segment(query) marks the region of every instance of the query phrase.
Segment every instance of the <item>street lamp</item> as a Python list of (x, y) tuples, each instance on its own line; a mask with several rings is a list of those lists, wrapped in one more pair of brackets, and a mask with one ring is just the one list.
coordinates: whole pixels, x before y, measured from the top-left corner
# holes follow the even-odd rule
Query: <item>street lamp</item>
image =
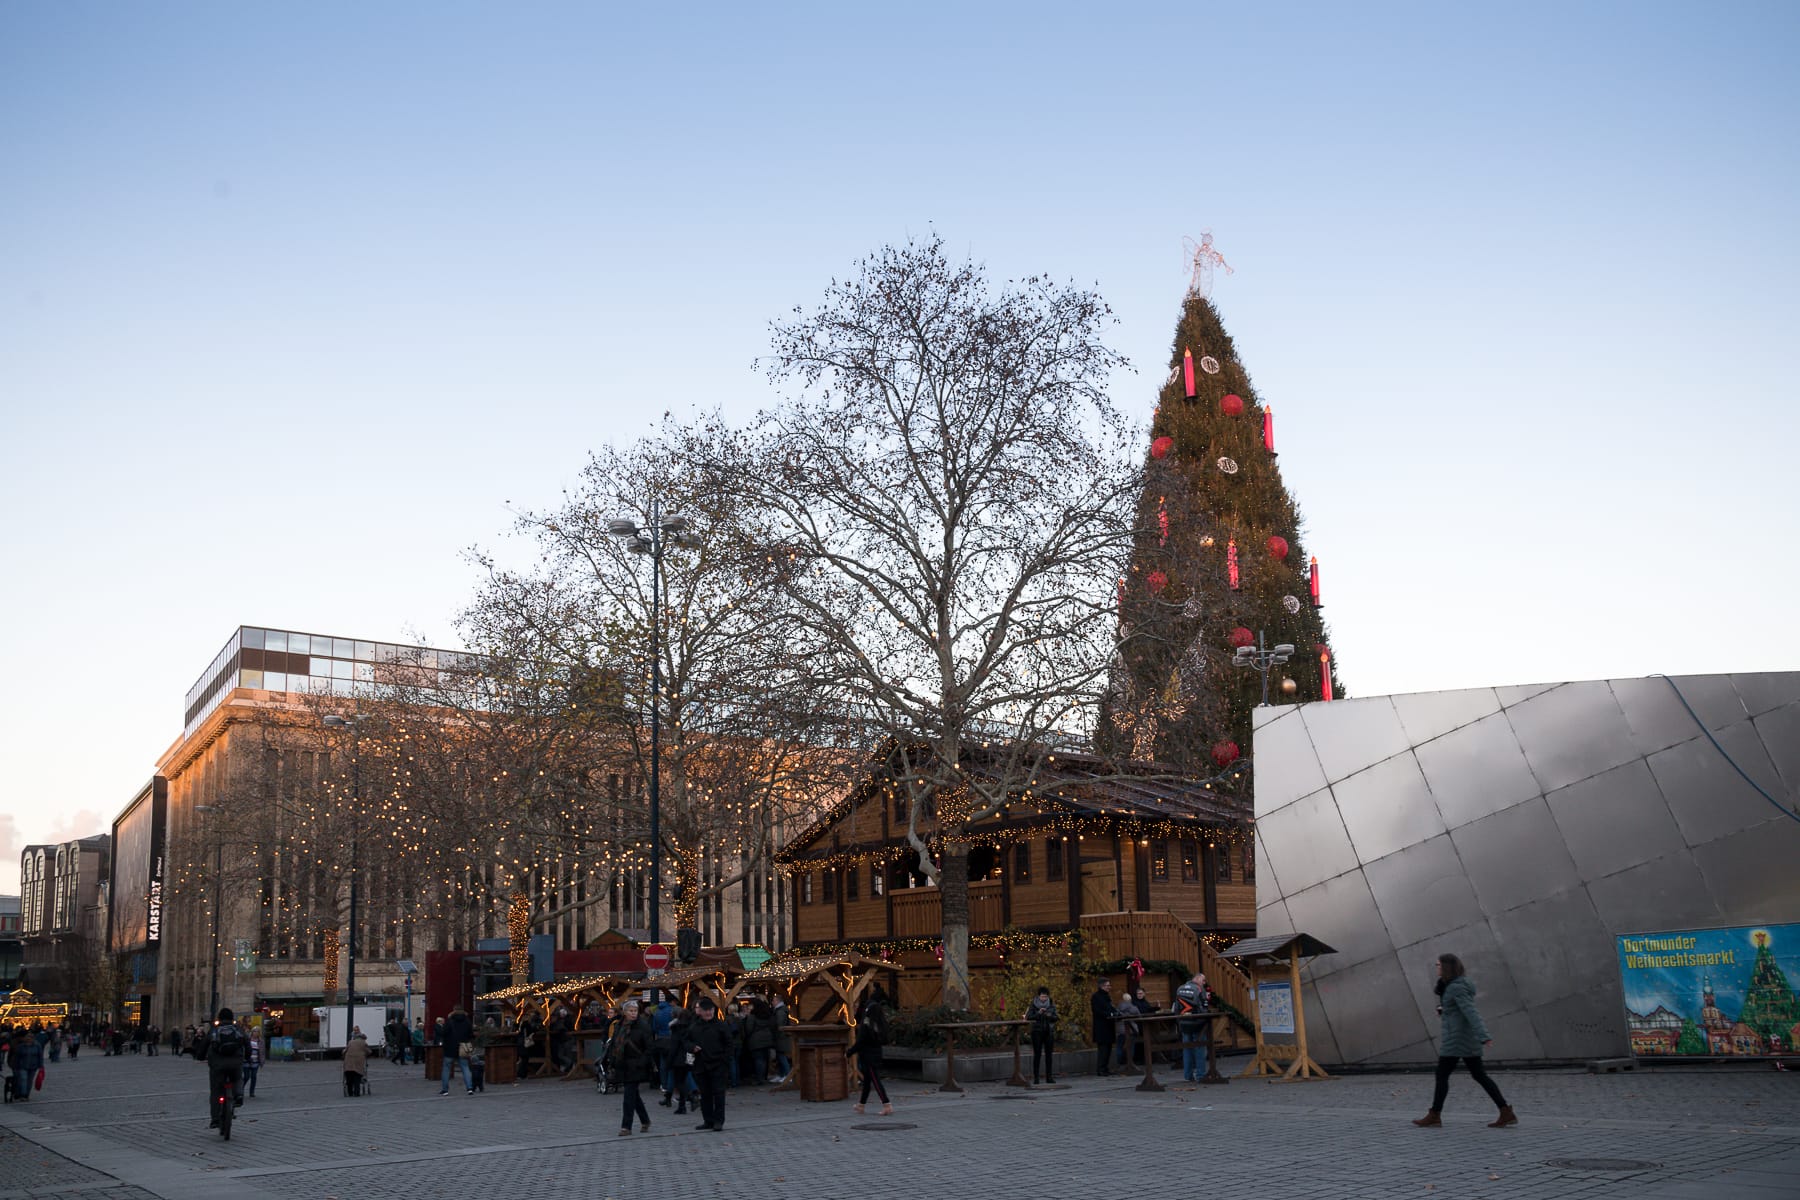
[[(215, 1017), (219, 1009), (218, 974), (218, 964), (220, 949), (220, 907), (222, 903), (222, 841), (208, 816), (207, 821), (208, 829), (213, 835), (215, 854), (214, 858), (211, 966), (210, 971), (210, 1006), (206, 1014), (209, 1021)], [(210, 814), (216, 811), (215, 805), (195, 804), (194, 812)]]
[(698, 535), (690, 531), (690, 522), (682, 516), (662, 517), (659, 499), (653, 495), (650, 504), (650, 521), (642, 528), (629, 518), (618, 518), (608, 522), (607, 533), (624, 539), (628, 552), (649, 556), (652, 566), (652, 602), (650, 626), (651, 696), (650, 841), (650, 939), (653, 944), (660, 944), (660, 612), (662, 567), (665, 550), (673, 546), (698, 546)]
[(1262, 677), (1262, 705), (1266, 707), (1269, 703), (1269, 674), (1272, 667), (1287, 663), (1295, 652), (1295, 646), (1291, 644), (1279, 644), (1273, 647), (1265, 647), (1263, 634), (1259, 632), (1257, 647), (1244, 646), (1237, 649), (1231, 661), (1234, 666), (1251, 668), (1259, 671)]
[(359, 890), (358, 851), (360, 782), (359, 741), (360, 726), (365, 716), (346, 717), (328, 713), (322, 720), (324, 725), (333, 728), (347, 728), (351, 731), (352, 767), (352, 789), (350, 799), (350, 813), (352, 824), (352, 839), (350, 865), (349, 938), (346, 980), (346, 990), (348, 997), (348, 1013), (345, 1026), (346, 1041), (355, 1020), (355, 980), (356, 972)]

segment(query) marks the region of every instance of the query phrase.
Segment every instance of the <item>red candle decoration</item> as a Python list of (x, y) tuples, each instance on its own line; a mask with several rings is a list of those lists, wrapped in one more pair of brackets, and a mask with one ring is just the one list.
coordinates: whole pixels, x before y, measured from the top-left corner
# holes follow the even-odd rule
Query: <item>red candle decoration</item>
[(1146, 577), (1147, 585), (1152, 593), (1159, 593), (1166, 588), (1168, 581), (1167, 575), (1159, 570), (1153, 570)]
[(1234, 393), (1227, 393), (1220, 401), (1221, 410), (1225, 415), (1234, 417), (1242, 414), (1245, 408), (1245, 404), (1241, 396)]
[(1159, 546), (1166, 545), (1170, 528), (1170, 523), (1168, 513), (1159, 503), (1159, 510), (1157, 515), (1159, 531)]
[(1254, 643), (1254, 634), (1244, 626), (1234, 627), (1229, 636), (1230, 644), (1235, 648), (1240, 648), (1248, 646)]
[(1265, 407), (1263, 415), (1263, 439), (1266, 450), (1271, 454), (1275, 454), (1272, 408)]
[(1331, 677), (1330, 661), (1331, 657), (1328, 647), (1323, 644), (1318, 644), (1321, 673), (1321, 700), (1328, 703), (1334, 699)]
[(1168, 456), (1173, 446), (1173, 438), (1169, 436), (1160, 436), (1153, 440), (1151, 448), (1151, 454), (1154, 459), (1162, 460)]
[(1195, 383), (1194, 362), (1191, 349), (1184, 349), (1184, 378), (1186, 399), (1192, 401), (1195, 397), (1196, 388)]
[(1320, 575), (1318, 561), (1315, 555), (1310, 561), (1309, 580), (1310, 601), (1313, 607), (1321, 607), (1320, 590)]
[(1277, 535), (1273, 535), (1267, 539), (1267, 547), (1270, 555), (1279, 560), (1284, 560), (1289, 552), (1289, 546), (1285, 539)]
[(1240, 754), (1239, 749), (1235, 742), (1225, 741), (1213, 745), (1211, 753), (1214, 763), (1221, 768), (1227, 767), (1237, 760)]
[(1238, 557), (1235, 538), (1230, 538), (1228, 542), (1227, 562), (1229, 587), (1233, 590), (1240, 590), (1240, 577)]

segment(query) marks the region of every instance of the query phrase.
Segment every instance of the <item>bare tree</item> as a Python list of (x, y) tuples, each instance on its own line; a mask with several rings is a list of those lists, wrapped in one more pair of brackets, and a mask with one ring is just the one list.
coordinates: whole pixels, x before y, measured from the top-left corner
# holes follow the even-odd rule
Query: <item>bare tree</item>
[[(872, 254), (852, 280), (832, 284), (818, 310), (774, 325), (770, 376), (795, 393), (760, 426), (768, 466), (746, 480), (780, 544), (790, 545), (798, 564), (784, 589), (795, 602), (812, 671), (841, 709), (863, 715), (898, 748), (897, 780), (909, 801), (908, 837), (924, 873), (942, 888), (945, 998), (955, 1008), (969, 1004), (967, 831), (1031, 785), (1046, 757), (1089, 730), (1114, 643), (1113, 588), (1129, 553), (1138, 483), (1128, 428), (1103, 391), (1104, 380), (1124, 360), (1100, 340), (1111, 313), (1095, 292), (1034, 277), (992, 289), (978, 266), (950, 263), (936, 238)], [(983, 773), (963, 771), (966, 754), (985, 745)]]

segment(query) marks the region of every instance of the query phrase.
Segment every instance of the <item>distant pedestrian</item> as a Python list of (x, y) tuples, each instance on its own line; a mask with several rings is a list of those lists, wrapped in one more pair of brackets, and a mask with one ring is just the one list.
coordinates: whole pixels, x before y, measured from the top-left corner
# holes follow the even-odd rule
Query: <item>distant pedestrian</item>
[(1177, 1029), (1183, 1047), (1181, 1053), (1184, 1081), (1198, 1082), (1211, 1072), (1207, 1042), (1209, 1019), (1201, 1015), (1209, 1009), (1207, 982), (1203, 973), (1197, 972), (1177, 989), (1174, 1010), (1178, 1014)]
[(150, 1056), (157, 1056), (159, 1052), (161, 1039), (161, 1031), (159, 1026), (153, 1024), (148, 1029), (145, 1040), (145, 1051)]
[(1116, 1037), (1116, 1026), (1118, 1014), (1112, 999), (1110, 978), (1100, 977), (1097, 988), (1090, 998), (1092, 1021), (1092, 1035), (1096, 1048), (1096, 1074), (1102, 1076), (1111, 1075), (1110, 1060)]
[(503, 1035), (495, 1018), (489, 1017), (472, 1039), (469, 1066), (473, 1093), (485, 1093), (485, 1059), (487, 1048), (501, 1039)]
[(1417, 1126), (1433, 1127), (1442, 1125), (1440, 1114), (1447, 1095), (1448, 1083), (1459, 1059), (1466, 1065), (1471, 1075), (1499, 1108), (1498, 1118), (1489, 1126), (1496, 1128), (1517, 1124), (1517, 1117), (1483, 1067), (1483, 1050), (1492, 1041), (1475, 1004), (1476, 989), (1457, 955), (1447, 953), (1438, 956), (1436, 990), (1442, 1025), (1434, 1092), (1431, 1108), (1425, 1116), (1412, 1122)]
[(861, 1097), (852, 1110), (858, 1114), (864, 1113), (871, 1089), (875, 1091), (882, 1103), (881, 1115), (893, 1115), (893, 1109), (880, 1076), (883, 1063), (883, 1049), (887, 1034), (887, 1018), (879, 997), (871, 994), (864, 1002), (858, 1017), (854, 1038), (853, 1050), (862, 1079)]
[(171, 1027), (168, 1035), (171, 1055), (179, 1057), (183, 1042), (182, 1032), (179, 1026)]
[(452, 1068), (459, 1069), (468, 1095), (474, 1095), (473, 1082), (469, 1074), (467, 1056), (468, 1046), (473, 1036), (473, 1028), (467, 1012), (459, 1004), (441, 1024), (437, 1045), (442, 1049), (442, 1071), (440, 1096), (448, 1095)]
[(635, 998), (623, 1004), (618, 1027), (608, 1046), (609, 1066), (623, 1093), (622, 1123), (619, 1136), (631, 1135), (634, 1115), (645, 1133), (650, 1130), (650, 1120), (641, 1093), (642, 1085), (655, 1083), (657, 1077), (654, 1021)]
[(703, 1131), (723, 1131), (725, 1095), (729, 1079), (733, 1039), (729, 1023), (720, 1019), (715, 1003), (710, 997), (702, 996), (698, 1002), (696, 1018), (686, 1031), (686, 1060), (699, 1084), (702, 1124), (696, 1128)]
[(353, 1028), (350, 1038), (343, 1052), (342, 1066), (346, 1096), (356, 1097), (363, 1095), (363, 1084), (368, 1071), (369, 1043), (360, 1028)]
[(1048, 1083), (1054, 1084), (1055, 1033), (1059, 1017), (1048, 986), (1040, 986), (1023, 1015), (1028, 1022), (1032, 1048), (1033, 1085), (1040, 1083), (1040, 1071), (1048, 1075)]
[(22, 1025), (13, 1031), (7, 1065), (12, 1073), (15, 1100), (28, 1101), (43, 1064), (43, 1051), (38, 1039)]
[(260, 1068), (263, 1060), (262, 1034), (253, 1031), (247, 1041), (243, 1080), (246, 1097), (254, 1097)]

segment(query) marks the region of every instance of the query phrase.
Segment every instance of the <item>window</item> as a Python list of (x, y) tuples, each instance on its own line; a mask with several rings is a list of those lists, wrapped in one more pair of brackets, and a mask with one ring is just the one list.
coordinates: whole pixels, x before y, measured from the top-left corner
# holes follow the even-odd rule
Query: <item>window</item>
[(803, 874), (801, 878), (801, 904), (806, 905), (813, 904), (814, 880), (814, 874), (810, 871)]
[(1014, 853), (1014, 883), (1019, 884), (1028, 884), (1031, 880), (1031, 847), (1029, 841), (1021, 841), (1015, 844)]
[(860, 870), (853, 865), (844, 868), (845, 898), (849, 901), (855, 901), (859, 899), (860, 881)]
[(1160, 882), (1167, 882), (1169, 878), (1169, 844), (1167, 840), (1154, 840), (1151, 844), (1151, 876), (1153, 881)]
[(826, 868), (822, 873), (822, 900), (827, 903), (835, 902), (836, 898), (836, 868)]
[(1182, 841), (1181, 846), (1181, 881), (1185, 883), (1194, 883), (1199, 881), (1199, 856), (1197, 843), (1192, 841)]
[(1046, 879), (1050, 881), (1061, 881), (1064, 877), (1064, 845), (1059, 838), (1051, 837), (1046, 839), (1045, 857), (1046, 861)]
[(885, 872), (887, 868), (884, 863), (877, 861), (870, 864), (870, 890), (871, 898), (881, 898), (885, 893)]
[(1234, 851), (1232, 847), (1220, 848), (1214, 844), (1214, 855), (1217, 865), (1217, 878), (1219, 882), (1232, 882), (1232, 858)]

